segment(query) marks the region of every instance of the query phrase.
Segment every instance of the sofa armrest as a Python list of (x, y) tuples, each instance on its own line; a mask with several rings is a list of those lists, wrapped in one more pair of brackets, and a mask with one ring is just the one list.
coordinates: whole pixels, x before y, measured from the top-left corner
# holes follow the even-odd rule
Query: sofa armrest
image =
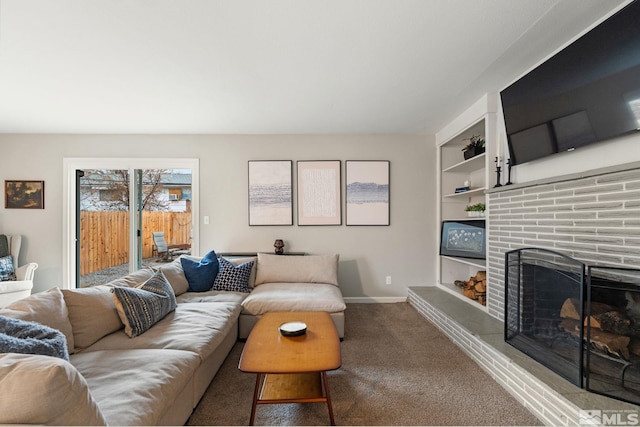
[(33, 280), (35, 270), (38, 268), (38, 264), (33, 262), (21, 266), (15, 270), (16, 276), (18, 281), (25, 280)]
[(33, 287), (32, 281), (2, 281), (0, 284), (0, 308), (5, 307), (18, 300), (29, 296)]

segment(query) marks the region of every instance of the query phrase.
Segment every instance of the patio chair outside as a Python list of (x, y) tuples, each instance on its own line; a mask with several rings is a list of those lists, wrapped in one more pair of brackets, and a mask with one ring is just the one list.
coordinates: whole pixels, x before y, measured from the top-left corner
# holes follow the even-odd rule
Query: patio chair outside
[(153, 250), (157, 253), (158, 257), (162, 257), (162, 259), (167, 260), (171, 260), (174, 256), (184, 254), (190, 254), (191, 252), (189, 248), (191, 246), (188, 244), (167, 244), (165, 237), (164, 232), (152, 232), (154, 244)]

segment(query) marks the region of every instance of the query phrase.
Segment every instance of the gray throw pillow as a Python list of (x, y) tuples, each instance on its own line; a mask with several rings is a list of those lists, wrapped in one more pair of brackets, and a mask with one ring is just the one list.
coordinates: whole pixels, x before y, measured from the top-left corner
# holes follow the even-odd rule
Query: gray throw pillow
[(125, 326), (125, 333), (132, 338), (141, 334), (152, 327), (156, 323), (165, 317), (169, 313), (175, 310), (176, 306), (176, 300), (175, 295), (171, 286), (168, 282), (162, 271), (157, 271), (154, 275), (138, 288), (116, 287), (112, 288), (114, 303), (118, 312), (120, 319)]

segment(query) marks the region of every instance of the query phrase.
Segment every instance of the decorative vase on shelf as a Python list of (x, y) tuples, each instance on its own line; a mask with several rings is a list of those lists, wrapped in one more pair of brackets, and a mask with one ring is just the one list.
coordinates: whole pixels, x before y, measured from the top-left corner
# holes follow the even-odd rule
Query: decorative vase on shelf
[(280, 255), (284, 254), (284, 247), (285, 245), (282, 239), (276, 239), (274, 243), (274, 245), (275, 251), (274, 249), (275, 254)]

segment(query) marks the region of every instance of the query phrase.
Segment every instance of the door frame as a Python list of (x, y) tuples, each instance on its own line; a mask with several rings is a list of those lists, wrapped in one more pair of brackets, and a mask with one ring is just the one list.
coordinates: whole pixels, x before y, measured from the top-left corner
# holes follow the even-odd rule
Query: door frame
[[(191, 204), (192, 224), (192, 254), (199, 255), (199, 159), (193, 158), (63, 158), (63, 220), (62, 253), (62, 281), (61, 288), (68, 289), (76, 287), (76, 220), (76, 170), (81, 169), (191, 169), (192, 173), (192, 200)], [(130, 209), (129, 247), (134, 249), (129, 251), (129, 263), (130, 273), (135, 269), (137, 257), (136, 232), (137, 220), (135, 220), (136, 210)]]

